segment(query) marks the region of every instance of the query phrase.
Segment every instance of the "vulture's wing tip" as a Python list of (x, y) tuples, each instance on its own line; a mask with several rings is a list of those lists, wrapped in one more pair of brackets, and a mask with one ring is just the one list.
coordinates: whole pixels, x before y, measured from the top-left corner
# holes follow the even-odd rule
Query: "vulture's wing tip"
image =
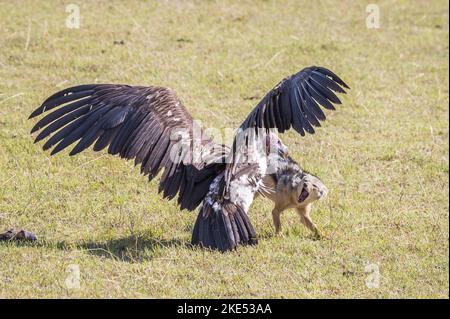
[(28, 118), (29, 120), (41, 114), (43, 112), (40, 112), (40, 109), (37, 109), (31, 113)]
[(30, 134), (32, 134), (40, 130), (41, 128), (42, 127), (38, 127), (36, 124), (30, 131)]
[(51, 156), (53, 156), (60, 152), (61, 151), (63, 150), (57, 147), (59, 146), (56, 146), (55, 149), (54, 147), (50, 153)]

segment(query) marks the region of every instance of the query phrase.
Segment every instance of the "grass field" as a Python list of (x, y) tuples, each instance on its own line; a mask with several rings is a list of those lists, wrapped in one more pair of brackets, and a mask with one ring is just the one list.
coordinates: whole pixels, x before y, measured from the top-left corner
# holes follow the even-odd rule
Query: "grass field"
[[(0, 232), (14, 226), (35, 232), (40, 240), (33, 244), (0, 242), (0, 298), (102, 297), (167, 297), (400, 298), (449, 298), (449, 42), (447, 1), (375, 1), (380, 10), (380, 28), (367, 28), (365, 1), (162, 1), (72, 1), (80, 7), (81, 23), (79, 30), (66, 27), (68, 1), (0, 1)], [(314, 240), (293, 211), (283, 214), (283, 236), (275, 236), (271, 220), (271, 203), (258, 197), (251, 209), (251, 219), (261, 239), (259, 245), (224, 254), (191, 248), (189, 243), (196, 212), (180, 212), (174, 202), (163, 201), (157, 193), (157, 181), (148, 182), (131, 163), (102, 153), (87, 152), (70, 158), (67, 151), (51, 158), (28, 134), (34, 122), (26, 118), (49, 94), (72, 85), (95, 82), (163, 85), (175, 89), (193, 116), (201, 120), (205, 127), (236, 128), (267, 91), (284, 77), (310, 65), (322, 65), (338, 73), (352, 88), (336, 112), (327, 112), (328, 119), (315, 135), (302, 138), (291, 131), (281, 137), (303, 167), (320, 176), (331, 191), (327, 199), (316, 206), (312, 216), (328, 239)], [(80, 269), (80, 285), (69, 285), (73, 267)]]

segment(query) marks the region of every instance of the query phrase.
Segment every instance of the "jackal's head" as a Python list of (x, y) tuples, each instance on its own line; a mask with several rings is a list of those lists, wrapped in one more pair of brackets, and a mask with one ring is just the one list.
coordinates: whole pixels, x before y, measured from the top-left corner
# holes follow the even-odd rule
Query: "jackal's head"
[(305, 206), (311, 203), (323, 199), (327, 195), (328, 191), (327, 187), (323, 183), (319, 178), (313, 175), (306, 173), (300, 178), (294, 181), (293, 187), (297, 190), (296, 194), (296, 201), (300, 204)]

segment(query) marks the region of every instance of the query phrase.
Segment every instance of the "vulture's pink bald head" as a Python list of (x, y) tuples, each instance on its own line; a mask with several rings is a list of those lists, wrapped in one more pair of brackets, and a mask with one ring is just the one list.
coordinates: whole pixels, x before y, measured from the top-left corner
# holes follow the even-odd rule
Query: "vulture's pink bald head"
[(267, 154), (277, 154), (285, 158), (288, 156), (288, 147), (282, 143), (281, 139), (280, 139), (276, 133), (271, 131), (266, 136), (266, 148)]

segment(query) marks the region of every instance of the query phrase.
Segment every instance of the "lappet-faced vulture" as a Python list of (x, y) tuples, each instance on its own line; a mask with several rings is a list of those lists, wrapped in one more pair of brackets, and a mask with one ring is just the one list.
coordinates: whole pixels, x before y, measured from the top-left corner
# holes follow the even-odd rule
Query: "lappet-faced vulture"
[(165, 198), (173, 199), (176, 195), (181, 209), (193, 210), (200, 205), (200, 210), (192, 233), (192, 243), (223, 251), (234, 249), (238, 246), (257, 243), (256, 233), (248, 217), (248, 210), (256, 192), (263, 186), (262, 179), (268, 168), (267, 149), (263, 147), (264, 152), (258, 151), (260, 144), (271, 147), (271, 152), (284, 156), (287, 148), (269, 130), (282, 133), (292, 128), (304, 137), (306, 131), (312, 134), (325, 118), (321, 107), (334, 110), (333, 104), (342, 103), (334, 92), (345, 93), (344, 88), (349, 88), (338, 76), (326, 68), (311, 66), (284, 79), (269, 92), (264, 97), (250, 113), (238, 129), (232, 148), (217, 144), (207, 136), (193, 119), (173, 90), (163, 87), (108, 84), (94, 84), (75, 86), (56, 93), (48, 98), (31, 114), (30, 118), (49, 112), (34, 125), (31, 132), (39, 132), (34, 142), (46, 139), (43, 150), (51, 149), (52, 156), (76, 142), (69, 155), (74, 155), (93, 145), (94, 152), (108, 147), (108, 153), (127, 159), (134, 159), (136, 165), (140, 164), (142, 173), (152, 179), (163, 169), (158, 188)]

